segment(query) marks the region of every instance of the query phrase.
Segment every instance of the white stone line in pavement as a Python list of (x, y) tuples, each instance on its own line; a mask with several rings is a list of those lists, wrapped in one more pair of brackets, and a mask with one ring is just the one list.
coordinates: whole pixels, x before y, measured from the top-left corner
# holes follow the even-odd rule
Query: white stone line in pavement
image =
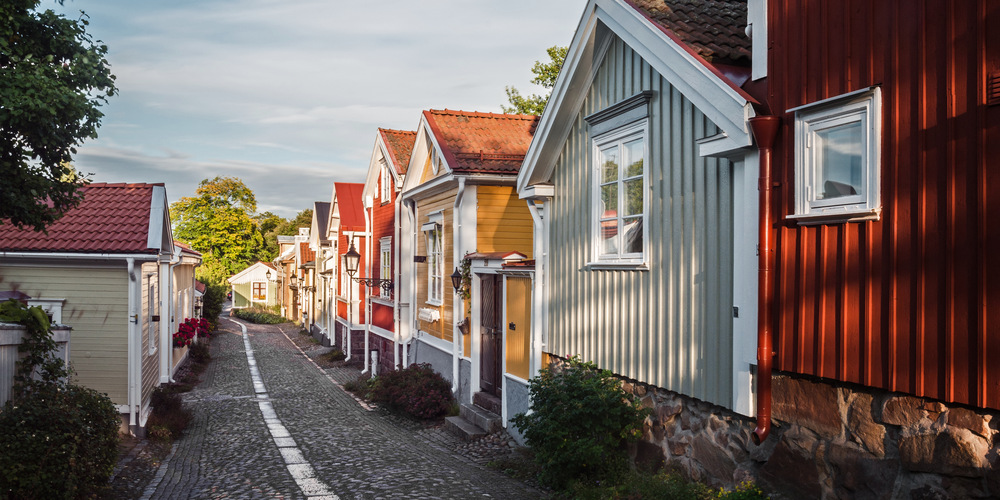
[(331, 492), (329, 487), (317, 478), (315, 471), (305, 458), (288, 431), (281, 422), (268, 398), (267, 391), (257, 366), (246, 325), (241, 322), (228, 319), (240, 326), (254, 390), (258, 397), (258, 406), (264, 419), (268, 429), (285, 463), (287, 469), (304, 495), (313, 500), (339, 500), (339, 497)]
[(348, 395), (352, 397), (362, 408), (368, 411), (374, 411), (375, 407), (369, 404), (365, 401), (347, 390), (321, 367), (298, 346), (284, 331), (279, 328), (278, 331), (282, 333), (292, 346), (296, 348), (302, 355), (306, 359), (315, 367), (331, 382), (342, 390)]

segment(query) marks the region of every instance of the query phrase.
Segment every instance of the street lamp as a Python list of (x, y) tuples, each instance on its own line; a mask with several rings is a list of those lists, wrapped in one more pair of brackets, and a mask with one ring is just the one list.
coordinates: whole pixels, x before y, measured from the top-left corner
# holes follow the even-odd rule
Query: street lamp
[(451, 281), (455, 290), (455, 293), (459, 293), (462, 285), (463, 276), (456, 266), (454, 272), (450, 275)]
[(348, 251), (344, 256), (344, 263), (346, 272), (353, 278), (358, 269), (360, 254), (356, 250), (352, 239), (351, 245)]
[(269, 280), (270, 282), (272, 274), (270, 270), (267, 270), (265, 275), (268, 282)]

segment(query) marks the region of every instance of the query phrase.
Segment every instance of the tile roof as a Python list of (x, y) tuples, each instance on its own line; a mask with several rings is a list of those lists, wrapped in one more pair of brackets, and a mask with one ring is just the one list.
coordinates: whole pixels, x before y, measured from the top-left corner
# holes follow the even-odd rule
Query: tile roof
[(340, 218), (340, 228), (348, 231), (365, 230), (364, 210), (362, 202), (363, 183), (349, 183), (337, 182), (334, 187), (336, 193), (335, 198)]
[(70, 210), (47, 228), (47, 233), (15, 228), (8, 223), (0, 224), (0, 251), (99, 253), (159, 253), (157, 248), (146, 248), (150, 224), (150, 212), (153, 187), (164, 184), (118, 184), (94, 183), (79, 189), (84, 197), (78, 206)]
[(202, 256), (202, 253), (195, 250), (189, 245), (180, 241), (174, 240), (174, 244), (182, 249), (182, 251), (189, 254), (198, 256)]
[(383, 136), (383, 141), (387, 148), (392, 162), (396, 168), (398, 174), (405, 175), (410, 159), (416, 135), (416, 131), (407, 131), (379, 128), (379, 133)]
[(459, 173), (516, 174), (519, 170), (529, 146), (538, 120), (538, 116), (472, 112), (449, 110), (424, 110), (424, 117), (442, 150), (442, 154), (453, 171)]
[(708, 62), (737, 65), (749, 65), (751, 61), (751, 39), (744, 34), (747, 22), (747, 0), (625, 0), (656, 24), (670, 32)]
[(299, 266), (303, 265), (307, 263), (315, 261), (315, 252), (309, 248), (309, 244), (306, 242), (300, 242), (300, 256), (301, 260)]

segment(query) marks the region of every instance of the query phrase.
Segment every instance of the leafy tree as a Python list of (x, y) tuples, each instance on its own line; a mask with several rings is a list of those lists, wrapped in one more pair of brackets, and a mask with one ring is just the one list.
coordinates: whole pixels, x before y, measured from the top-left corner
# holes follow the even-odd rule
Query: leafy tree
[(232, 177), (216, 177), (201, 181), (194, 197), (185, 197), (170, 205), (171, 218), (174, 222), (174, 236), (189, 243), (193, 248), (204, 254), (203, 263), (199, 268), (199, 278), (208, 283), (221, 283), (225, 278), (247, 266), (256, 259), (264, 245), (263, 237), (255, 219), (256, 201), (254, 194), (240, 179)]
[[(552, 90), (566, 56), (569, 47), (552, 46), (546, 50), (550, 58), (549, 62), (536, 61), (531, 70), (536, 75), (530, 82)], [(511, 107), (501, 105), (503, 112), (509, 113), (541, 115), (551, 94), (551, 91), (543, 97), (536, 94), (522, 96), (514, 86), (506, 86), (505, 90)]]
[(95, 138), (103, 114), (98, 108), (117, 92), (106, 56), (108, 47), (95, 40), (85, 31), (89, 23), (85, 14), (75, 21), (48, 10), (37, 12), (41, 0), (6, 0), (0, 3), (0, 146), (0, 177), (7, 188), (0, 190), (0, 224), (5, 219), (16, 227), (28, 227), (41, 231), (68, 210), (78, 204), (81, 196), (77, 190), (84, 182), (71, 165), (72, 155), (85, 138)]

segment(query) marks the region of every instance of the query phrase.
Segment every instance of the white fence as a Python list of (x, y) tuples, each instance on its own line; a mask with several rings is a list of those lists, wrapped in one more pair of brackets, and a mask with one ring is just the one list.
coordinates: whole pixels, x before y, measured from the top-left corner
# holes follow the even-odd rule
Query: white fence
[[(10, 397), (19, 357), (18, 349), (24, 334), (24, 327), (18, 324), (0, 323), (0, 405), (4, 404)], [(68, 364), (70, 359), (70, 336), (71, 328), (64, 326), (54, 326), (53, 331), (53, 337), (58, 345), (57, 355)]]

